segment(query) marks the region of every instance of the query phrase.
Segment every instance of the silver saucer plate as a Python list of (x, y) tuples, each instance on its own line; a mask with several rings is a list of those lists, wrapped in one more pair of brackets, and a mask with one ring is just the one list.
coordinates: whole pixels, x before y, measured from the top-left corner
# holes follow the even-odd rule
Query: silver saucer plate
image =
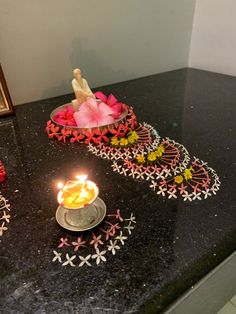
[(62, 110), (69, 105), (70, 106), (72, 105), (69, 103), (58, 107), (51, 112), (50, 117), (51, 121), (55, 124), (61, 127), (72, 130), (76, 130), (81, 133), (87, 132), (85, 131), (91, 132), (98, 129), (101, 131), (106, 128), (110, 129), (108, 130), (118, 127), (118, 126), (120, 123), (124, 123), (128, 114), (128, 109), (126, 104), (125, 106), (125, 111), (120, 115), (119, 119), (116, 119), (112, 124), (106, 125), (101, 125), (96, 127), (88, 128), (79, 128), (76, 126), (70, 126), (64, 125), (59, 123), (54, 120), (54, 116), (55, 116), (57, 112)]
[(105, 218), (106, 214), (106, 206), (104, 202), (101, 198), (97, 197), (93, 204), (96, 207), (97, 211), (97, 216), (95, 220), (90, 224), (86, 225), (82, 227), (73, 226), (66, 222), (65, 216), (68, 211), (68, 210), (60, 205), (57, 209), (56, 214), (56, 219), (59, 225), (64, 228), (71, 231), (85, 231), (91, 229), (95, 227)]

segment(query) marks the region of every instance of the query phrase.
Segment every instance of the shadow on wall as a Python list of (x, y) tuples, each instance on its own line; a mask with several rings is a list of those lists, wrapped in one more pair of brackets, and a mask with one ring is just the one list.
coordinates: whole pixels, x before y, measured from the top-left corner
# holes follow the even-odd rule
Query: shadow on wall
[[(71, 52), (68, 58), (68, 73), (62, 73), (62, 77), (68, 77), (68, 80), (62, 80), (60, 84), (52, 87), (44, 91), (42, 95), (42, 99), (44, 99), (65, 94), (73, 93), (71, 82), (73, 78), (72, 70), (76, 68), (80, 68), (84, 77), (88, 80), (89, 84), (92, 88), (121, 81), (127, 79), (127, 73), (123, 70), (121, 70), (114, 72), (114, 67), (113, 69), (107, 66), (95, 49), (91, 48), (86, 50), (82, 47), (89, 47), (89, 43), (86, 39), (82, 40), (77, 38), (72, 41), (71, 48)], [(131, 77), (135, 74), (129, 73), (129, 76)]]
[(69, 86), (69, 83), (65, 80), (61, 82), (60, 85), (55, 86), (50, 88), (46, 90), (42, 93), (42, 98), (40, 99), (46, 99), (54, 97), (59, 96), (66, 94), (72, 93), (72, 91)]
[[(103, 62), (107, 60), (102, 60), (102, 56), (99, 55), (97, 49), (95, 50), (92, 46), (90, 49), (88, 48), (91, 44), (86, 40), (86, 38), (82, 40), (77, 38), (72, 41), (72, 51), (70, 55), (70, 59), (71, 69), (77, 68), (77, 67), (81, 68), (83, 75), (88, 81), (92, 88), (103, 85), (121, 81), (126, 79), (127, 73), (123, 70), (119, 70), (114, 73), (114, 67), (109, 67), (107, 62)], [(101, 47), (101, 54), (104, 49), (109, 49), (106, 47)], [(130, 73), (129, 76), (132, 77), (133, 73)], [(71, 81), (72, 79), (72, 72), (71, 74)], [(86, 49), (82, 48), (86, 46)], [(115, 63), (115, 60), (112, 61)]]

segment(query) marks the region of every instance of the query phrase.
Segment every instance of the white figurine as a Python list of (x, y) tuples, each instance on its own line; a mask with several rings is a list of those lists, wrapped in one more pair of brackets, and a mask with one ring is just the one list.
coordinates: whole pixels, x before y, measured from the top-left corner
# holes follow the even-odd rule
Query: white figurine
[(95, 96), (92, 92), (87, 82), (87, 80), (82, 77), (80, 69), (75, 69), (73, 72), (74, 78), (72, 81), (72, 85), (76, 98), (76, 100), (73, 100), (72, 103), (75, 110), (78, 110), (79, 105), (87, 100), (88, 96), (89, 97), (95, 98)]

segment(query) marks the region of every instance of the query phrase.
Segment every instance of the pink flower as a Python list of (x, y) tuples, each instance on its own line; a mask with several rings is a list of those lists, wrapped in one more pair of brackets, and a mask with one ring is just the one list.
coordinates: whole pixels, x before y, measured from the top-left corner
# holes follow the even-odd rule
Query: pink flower
[(70, 244), (68, 242), (68, 238), (62, 238), (64, 237), (60, 238), (61, 243), (58, 245), (58, 249), (59, 248), (66, 246), (70, 246)]
[(48, 136), (49, 138), (53, 138), (55, 136), (57, 139), (59, 136), (58, 131), (59, 133), (59, 127), (55, 127), (54, 124), (51, 124), (50, 127), (50, 131), (49, 129)]
[(109, 138), (105, 135), (109, 132), (108, 131), (107, 129), (102, 130), (104, 131), (96, 130), (95, 130), (94, 134), (98, 135), (98, 137), (96, 139), (96, 143), (99, 143), (103, 141), (108, 142), (109, 140)]
[(110, 107), (113, 111), (113, 115), (114, 119), (118, 119), (123, 112), (125, 111), (125, 107), (123, 103), (119, 102), (118, 101), (113, 94), (111, 94), (107, 97), (106, 95), (101, 92), (97, 92), (96, 91), (95, 96)]
[(6, 172), (4, 167), (0, 159), (0, 182), (3, 182), (5, 180)]
[(63, 140), (64, 143), (66, 143), (66, 139), (71, 133), (71, 131), (64, 128), (61, 130), (61, 136), (58, 137), (58, 140), (61, 141)]
[(49, 133), (51, 129), (51, 128), (55, 126), (56, 125), (52, 124), (52, 122), (50, 119), (47, 123), (46, 128), (45, 126), (45, 131), (48, 135)]
[(85, 139), (85, 143), (88, 144), (92, 141), (95, 143), (97, 143), (97, 141), (96, 132), (94, 131), (90, 131), (92, 132), (86, 131), (88, 132), (84, 132), (84, 134), (87, 138)]
[(84, 139), (84, 135), (78, 133), (78, 131), (73, 131), (73, 136), (70, 140), (71, 143), (77, 142), (81, 142), (79, 141)]
[(71, 126), (76, 126), (76, 124), (75, 120), (73, 116), (74, 112), (74, 109), (69, 105), (68, 104), (65, 108), (57, 112), (55, 116), (53, 118), (56, 122), (62, 125)]
[(94, 246), (95, 250), (97, 248), (99, 244), (103, 245), (104, 244), (101, 239), (102, 237), (102, 235), (96, 236), (93, 232), (92, 235), (93, 233), (92, 241), (91, 239), (90, 244)]
[(123, 221), (124, 220), (120, 213), (120, 209), (117, 209), (117, 212), (115, 217), (117, 217), (115, 218), (121, 221)]
[(76, 251), (81, 247), (85, 247), (85, 245), (86, 241), (82, 241), (82, 236), (77, 238), (77, 242), (72, 242), (72, 245), (75, 246), (74, 251)]
[(81, 128), (89, 128), (101, 126), (109, 124), (112, 124), (114, 121), (113, 115), (113, 111), (109, 106), (102, 102), (98, 102), (93, 98), (89, 98), (79, 107), (79, 111), (74, 113), (74, 118), (78, 127)]

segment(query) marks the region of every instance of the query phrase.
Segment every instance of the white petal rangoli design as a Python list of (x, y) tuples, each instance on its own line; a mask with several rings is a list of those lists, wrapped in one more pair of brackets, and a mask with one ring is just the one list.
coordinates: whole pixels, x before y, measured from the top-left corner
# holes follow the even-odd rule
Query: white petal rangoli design
[[(207, 163), (202, 161), (195, 157), (191, 161), (188, 151), (183, 145), (168, 138), (161, 139), (156, 130), (150, 125), (146, 123), (139, 123), (136, 129), (134, 129), (124, 138), (113, 138), (107, 143), (99, 143), (99, 145), (91, 144), (88, 145), (88, 150), (97, 156), (113, 161), (111, 165), (113, 171), (136, 180), (144, 180), (149, 182), (149, 187), (155, 191), (156, 195), (164, 196), (170, 199), (175, 199), (182, 197), (184, 201), (196, 201), (201, 200), (216, 194), (220, 186), (220, 180), (214, 169), (210, 168)], [(127, 231), (130, 233), (132, 226), (126, 226)], [(128, 141), (131, 136), (131, 142)], [(132, 142), (132, 135), (134, 138)], [(121, 146), (125, 143), (124, 147)]]
[[(54, 138), (65, 142), (69, 140), (72, 143), (83, 143), (87, 144), (88, 151), (99, 157), (112, 161), (112, 166), (113, 171), (132, 179), (148, 181), (150, 188), (154, 190), (157, 195), (165, 196), (168, 199), (177, 199), (181, 196), (184, 201), (198, 201), (209, 197), (216, 194), (220, 186), (219, 178), (214, 170), (208, 166), (206, 162), (201, 161), (194, 157), (191, 159), (187, 150), (183, 145), (167, 137), (162, 139), (155, 128), (146, 122), (138, 123), (137, 119), (132, 107), (125, 105), (127, 110), (127, 116), (112, 125), (99, 126), (95, 128), (79, 130), (71, 128), (66, 125), (62, 128), (48, 120), (45, 130), (49, 138)], [(102, 92), (98, 92), (99, 95), (108, 99), (111, 95), (107, 98)], [(107, 241), (110, 235), (109, 232), (105, 236)], [(126, 229), (130, 232), (131, 228), (126, 225)], [(118, 100), (112, 95), (113, 99)]]
[(88, 150), (92, 153), (104, 159), (115, 160), (131, 158), (143, 152), (143, 151), (152, 149), (152, 150), (156, 149), (160, 141), (160, 137), (154, 128), (150, 125), (146, 123), (140, 123), (135, 130), (135, 132), (137, 135), (137, 139), (133, 139), (133, 143), (129, 143), (128, 140), (130, 137), (128, 132), (126, 138), (121, 138), (118, 142), (114, 142), (115, 137), (111, 138), (111, 142), (107, 143), (102, 142), (97, 145), (89, 143)]
[(5, 197), (4, 198), (0, 192), (0, 237), (2, 237), (4, 233), (8, 230), (8, 225), (10, 222), (10, 217), (11, 219), (10, 212), (10, 205)]
[(109, 256), (114, 256), (125, 244), (135, 227), (136, 219), (132, 212), (129, 218), (122, 218), (120, 209), (117, 209), (115, 213), (111, 213), (107, 214), (103, 222), (92, 231), (81, 233), (80, 236), (76, 235), (69, 235), (63, 236), (59, 239), (59, 243), (56, 249), (53, 249), (53, 253), (52, 262), (61, 264), (63, 266), (79, 267), (88, 266), (97, 266), (108, 261)]

